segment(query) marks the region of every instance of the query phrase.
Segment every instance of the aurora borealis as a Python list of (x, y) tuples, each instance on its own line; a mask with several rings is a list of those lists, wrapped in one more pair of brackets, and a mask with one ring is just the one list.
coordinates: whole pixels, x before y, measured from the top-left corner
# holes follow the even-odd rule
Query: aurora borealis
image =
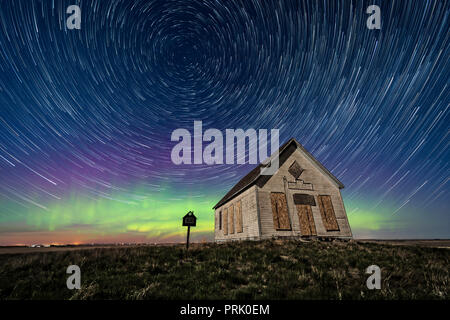
[[(191, 209), (199, 218), (192, 234), (194, 240), (213, 239), (213, 206), (253, 165), (176, 165), (171, 162), (171, 133), (178, 128), (193, 130), (193, 121), (202, 121), (205, 128), (280, 129), (280, 144), (294, 136), (346, 186), (342, 192), (352, 231), (356, 237), (393, 238), (450, 238), (449, 131), (449, 80), (450, 42), (449, 1), (250, 0), (78, 1), (1, 0), (0, 10), (0, 244), (119, 242), (169, 242), (182, 240), (186, 234), (180, 218)], [(79, 4), (82, 13), (81, 30), (68, 30), (66, 7)], [(381, 8), (381, 30), (368, 30), (366, 8), (373, 3)]]

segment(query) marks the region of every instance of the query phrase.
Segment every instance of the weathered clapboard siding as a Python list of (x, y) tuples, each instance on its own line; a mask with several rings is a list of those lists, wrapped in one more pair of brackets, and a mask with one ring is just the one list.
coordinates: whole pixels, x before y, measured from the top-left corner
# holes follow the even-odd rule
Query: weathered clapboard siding
[[(258, 167), (253, 170), (233, 187), (219, 202), (215, 207), (215, 240), (220, 241), (250, 239), (254, 240), (275, 237), (294, 237), (307, 236), (351, 238), (352, 234), (340, 191), (344, 186), (325, 168), (296, 141), (292, 138), (280, 148), (281, 166), (273, 176), (260, 179)], [(220, 212), (222, 213), (222, 229), (218, 228)]]
[[(215, 241), (234, 240), (255, 239), (259, 238), (259, 225), (257, 211), (256, 186), (253, 186), (239, 195), (215, 210)], [(232, 205), (234, 209), (233, 219), (234, 217), (233, 224), (236, 229), (234, 233), (229, 232), (228, 234), (225, 234), (223, 229), (224, 221), (222, 224), (222, 230), (219, 229), (219, 225), (218, 221), (220, 211), (224, 217), (224, 211), (228, 211)], [(240, 209), (242, 217), (242, 225), (238, 224), (239, 215), (236, 209), (239, 205), (237, 204), (240, 203)], [(227, 225), (229, 230), (232, 222), (228, 221)], [(229, 212), (227, 217), (230, 217)]]

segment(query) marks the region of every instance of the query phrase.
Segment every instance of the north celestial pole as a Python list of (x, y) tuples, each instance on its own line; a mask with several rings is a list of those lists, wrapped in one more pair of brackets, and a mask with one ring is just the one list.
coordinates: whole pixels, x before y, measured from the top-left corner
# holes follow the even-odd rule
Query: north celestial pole
[[(280, 129), (280, 144), (292, 137), (296, 138), (344, 184), (343, 198), (354, 235), (358, 237), (396, 238), (450, 238), (449, 133), (449, 80), (450, 42), (449, 1), (383, 1), (297, 0), (267, 1), (260, 0), (150, 1), (28, 1), (2, 0), (0, 9), (0, 244), (88, 242), (153, 242), (182, 241), (184, 234), (180, 219), (187, 211), (193, 210), (198, 218), (194, 239), (212, 239), (213, 219), (212, 205), (253, 166), (249, 165), (174, 165), (169, 155), (175, 143), (170, 140), (171, 132), (179, 127), (193, 131), (193, 121), (202, 121), (204, 128)], [(74, 4), (81, 6), (81, 30), (66, 29), (67, 7)], [(368, 5), (379, 5), (381, 12), (381, 30), (369, 30), (366, 25)]]

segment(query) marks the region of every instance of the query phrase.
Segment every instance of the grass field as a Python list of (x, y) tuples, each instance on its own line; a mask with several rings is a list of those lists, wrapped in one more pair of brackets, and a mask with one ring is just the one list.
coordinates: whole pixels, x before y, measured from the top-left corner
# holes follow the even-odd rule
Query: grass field
[[(260, 242), (239, 242), (223, 244), (196, 244), (186, 253), (184, 246), (140, 246), (97, 248), (78, 250), (0, 255), (0, 299), (224, 299), (449, 299), (449, 272), (450, 250), (444, 248), (352, 242), (308, 242), (271, 240)], [(81, 290), (69, 290), (66, 286), (66, 268), (74, 263), (81, 268)], [(381, 290), (367, 290), (366, 279), (371, 275), (365, 274), (366, 267), (375, 264), (381, 268)]]

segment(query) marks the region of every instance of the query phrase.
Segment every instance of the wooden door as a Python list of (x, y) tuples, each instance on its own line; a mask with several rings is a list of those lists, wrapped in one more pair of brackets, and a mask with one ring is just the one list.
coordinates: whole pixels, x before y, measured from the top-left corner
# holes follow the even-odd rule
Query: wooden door
[(314, 219), (311, 206), (309, 205), (305, 205), (297, 204), (296, 207), (297, 207), (297, 211), (299, 218), (300, 227), (301, 235), (308, 236), (318, 235), (317, 234)]

